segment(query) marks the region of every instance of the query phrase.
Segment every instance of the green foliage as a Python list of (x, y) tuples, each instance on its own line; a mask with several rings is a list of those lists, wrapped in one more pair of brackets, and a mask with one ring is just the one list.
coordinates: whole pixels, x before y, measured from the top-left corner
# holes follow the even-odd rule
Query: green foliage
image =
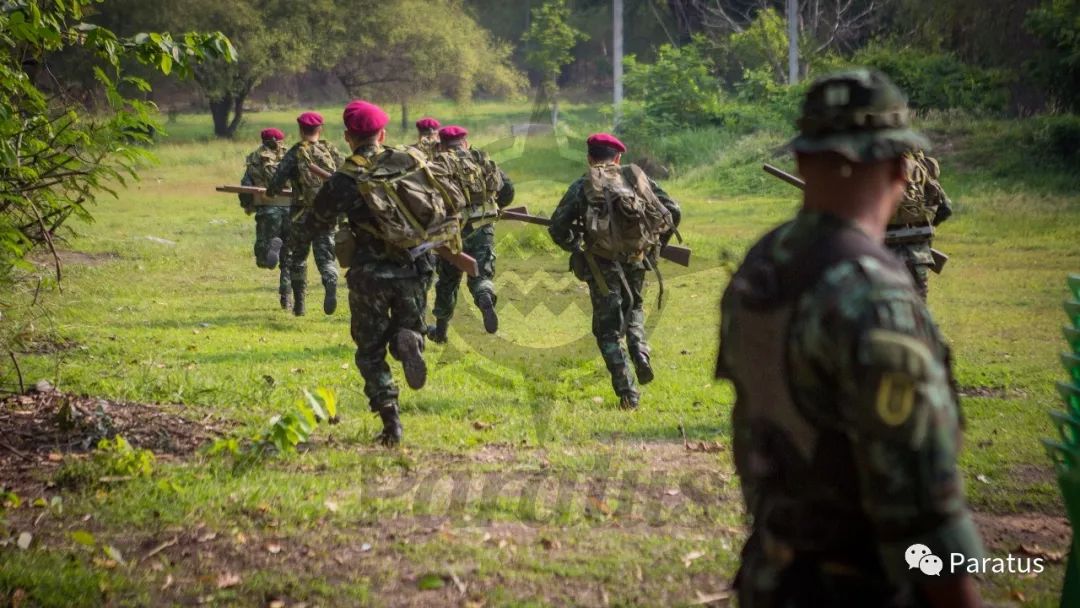
[(1068, 105), (1072, 110), (1080, 110), (1080, 0), (1044, 0), (1038, 7), (1030, 11), (1025, 22), (1027, 29), (1037, 36), (1047, 47), (1035, 63), (1036, 73), (1061, 102)]
[(754, 19), (746, 29), (732, 34), (728, 42), (728, 55), (743, 70), (771, 73), (774, 82), (783, 82), (785, 78), (788, 49), (788, 39), (786, 21), (775, 9), (768, 8), (758, 11)]
[(659, 48), (656, 61), (651, 64), (639, 63), (633, 55), (626, 58), (625, 67), (626, 72), (625, 81), (627, 97), (641, 102), (641, 113), (627, 118), (631, 122), (647, 123), (645, 130), (654, 134), (661, 129), (710, 121), (716, 113), (721, 101), (721, 92), (718, 81), (713, 75), (714, 64), (704, 51), (704, 38), (697, 37), (692, 43), (680, 47), (666, 44)]
[(319, 387), (313, 393), (304, 388), (303, 393), (304, 399), (297, 402), (293, 409), (272, 417), (266, 428), (248, 442), (242, 442), (234, 437), (218, 439), (206, 450), (209, 456), (227, 455), (233, 458), (236, 469), (248, 468), (271, 454), (291, 454), (296, 452), (297, 446), (308, 441), (311, 435), (319, 423), (337, 421), (337, 403), (335, 394), (330, 389)]
[[(107, 29), (82, 21), (84, 10), (92, 0), (76, 0), (72, 2), (6, 2), (0, 6), (0, 294), (0, 309), (8, 308), (16, 271), (31, 268), (23, 259), (29, 251), (38, 246), (53, 250), (63, 225), (73, 217), (86, 221), (92, 219), (86, 208), (101, 194), (135, 177), (135, 168), (149, 157), (138, 145), (150, 142), (149, 134), (158, 128), (152, 104), (123, 94), (133, 90), (140, 96), (150, 91), (147, 81), (126, 74), (120, 66), (130, 60), (169, 73), (188, 74), (197, 62), (213, 56), (232, 61), (236, 53), (224, 36), (189, 33), (174, 37), (167, 34), (145, 33), (123, 39)], [(95, 60), (91, 72), (104, 97), (104, 106), (95, 114), (86, 113), (69, 95), (63, 82), (47, 77), (46, 59), (51, 55), (76, 50), (84, 52)], [(57, 258), (56, 279), (61, 275)], [(10, 335), (0, 327), (0, 336)]]
[(111, 439), (101, 439), (88, 459), (68, 458), (57, 472), (54, 481), (58, 486), (77, 488), (149, 476), (154, 472), (155, 456), (151, 450), (133, 448), (122, 436), (118, 435)]
[(380, 2), (365, 10), (341, 8), (337, 13), (343, 22), (339, 33), (322, 40), (323, 55), (331, 60), (332, 70), (351, 95), (407, 101), (423, 94), (444, 94), (461, 103), (469, 102), (479, 92), (515, 98), (525, 87), (524, 76), (514, 68), (511, 62), (512, 47), (496, 39), (467, 14), (459, 3), (436, 0), (405, 0), (396, 2)]
[(542, 92), (549, 98), (556, 98), (558, 90), (558, 79), (564, 67), (573, 61), (573, 50), (577, 43), (586, 39), (586, 35), (572, 26), (568, 21), (571, 12), (565, 0), (547, 0), (541, 5), (532, 10), (529, 28), (521, 38), (526, 45), (526, 63), (540, 74)]
[(912, 47), (901, 47), (888, 44), (874, 44), (858, 51), (848, 60), (833, 60), (818, 64), (819, 71), (831, 70), (844, 64), (876, 67), (890, 76), (908, 96), (911, 106), (918, 109), (959, 109), (978, 112), (1001, 112), (1007, 107), (1009, 100), (1009, 86), (1012, 80), (1011, 75), (1005, 70), (980, 68), (963, 62), (954, 55), (946, 52), (926, 52)]

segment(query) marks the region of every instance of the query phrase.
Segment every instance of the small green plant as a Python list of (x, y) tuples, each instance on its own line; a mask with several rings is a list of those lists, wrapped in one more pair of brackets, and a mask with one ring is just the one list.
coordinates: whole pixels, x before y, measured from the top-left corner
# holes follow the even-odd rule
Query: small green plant
[(156, 458), (151, 450), (134, 448), (128, 441), (118, 434), (112, 439), (101, 439), (89, 459), (79, 459), (69, 458), (59, 470), (53, 480), (62, 487), (82, 487), (127, 480), (152, 475)]
[(207, 451), (210, 456), (228, 455), (232, 457), (237, 467), (241, 468), (249, 466), (269, 455), (294, 453), (298, 445), (307, 441), (319, 423), (336, 421), (337, 415), (336, 396), (330, 389), (320, 387), (313, 392), (303, 389), (304, 400), (299, 400), (294, 410), (272, 416), (267, 427), (251, 440), (246, 442), (233, 437), (222, 438), (213, 442)]

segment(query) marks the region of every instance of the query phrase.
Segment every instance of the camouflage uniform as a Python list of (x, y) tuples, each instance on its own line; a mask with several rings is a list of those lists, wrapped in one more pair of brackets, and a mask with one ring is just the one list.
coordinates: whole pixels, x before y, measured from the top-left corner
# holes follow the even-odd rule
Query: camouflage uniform
[[(805, 210), (754, 245), (724, 293), (717, 376), (733, 381), (737, 398), (732, 414), (733, 454), (753, 532), (744, 547), (737, 582), (740, 608), (843, 606), (925, 606), (921, 588), (930, 579), (904, 562), (907, 547), (921, 543), (946, 560), (952, 551), (979, 559), (984, 551), (964, 498), (956, 461), (960, 443), (961, 416), (951, 372), (949, 351), (903, 266), (887, 250), (852, 223), (832, 215)], [(906, 120), (887, 129), (867, 127), (866, 117), (898, 116), (904, 96), (880, 74), (861, 69), (827, 78), (810, 89), (795, 149), (804, 154), (834, 151), (854, 162), (891, 159), (925, 141), (906, 128)], [(862, 116), (844, 128), (846, 116)], [(813, 120), (824, 113), (824, 126)]]
[[(585, 193), (586, 176), (582, 176), (570, 186), (552, 215), (549, 233), (558, 246), (571, 253), (571, 267), (577, 278), (588, 284), (592, 306), (592, 331), (606, 366), (611, 376), (613, 389), (618, 396), (637, 399), (640, 393), (629, 363), (641, 355), (648, 356), (650, 351), (645, 335), (643, 303), (644, 283), (647, 267), (654, 268), (657, 261), (653, 256), (641, 262), (616, 262), (593, 256), (596, 267), (602, 274), (609, 291), (605, 291), (595, 277), (580, 248), (584, 237), (582, 226), (588, 204)], [(678, 226), (681, 216), (679, 205), (650, 178), (649, 186), (671, 214), (673, 222)], [(624, 286), (620, 275), (620, 268), (627, 282)]]
[(306, 169), (312, 164), (332, 173), (341, 163), (341, 156), (333, 145), (323, 140), (314, 142), (302, 141), (289, 149), (279, 165), (267, 189), (267, 195), (277, 195), (287, 183), (291, 184), (293, 203), (291, 214), (294, 229), (291, 235), (289, 254), (293, 293), (299, 309), (298, 314), (302, 314), (303, 308), (302, 304), (307, 282), (306, 263), (309, 252), (313, 253), (328, 300), (336, 288), (338, 275), (334, 252), (333, 225), (322, 226), (316, 231), (307, 230), (306, 225), (316, 225), (307, 221), (317, 192), (322, 183), (321, 178)]
[(420, 135), (412, 147), (421, 151), (429, 158), (434, 158), (438, 153), (439, 138), (436, 132), (430, 135)]
[[(478, 266), (478, 276), (467, 278), (467, 286), (478, 307), (482, 296), (486, 295), (490, 297), (493, 304), (497, 301), (493, 282), (496, 258), (494, 225), (490, 223), (474, 229), (471, 222), (466, 224), (463, 230), (463, 252), (475, 258)], [(437, 281), (435, 287), (435, 302), (433, 308), (433, 313), (436, 319), (449, 320), (453, 316), (462, 275), (462, 271), (448, 262), (440, 259), (437, 266)], [(494, 197), (499, 208), (503, 208), (512, 202), (514, 195), (514, 187), (509, 177), (502, 169), (496, 168), (502, 186)], [(462, 155), (475, 154), (471, 149), (455, 148), (445, 153)]]
[[(261, 268), (273, 268), (266, 259), (272, 239), (279, 238), (283, 242), (279, 264), (279, 292), (283, 307), (287, 307), (287, 301), (291, 286), (287, 251), (291, 229), (291, 222), (288, 205), (266, 197), (256, 198), (249, 194), (239, 194), (241, 205), (249, 214), (254, 209), (256, 224), (256, 236), (254, 250), (257, 266)], [(276, 142), (271, 146), (265, 142), (248, 156), (245, 161), (246, 169), (240, 184), (246, 186), (267, 187), (285, 152), (284, 147)]]
[[(397, 401), (399, 391), (386, 360), (387, 349), (397, 359), (393, 339), (400, 329), (407, 329), (422, 335), (425, 330), (423, 321), (426, 304), (424, 281), (432, 272), (428, 256), (420, 256), (415, 262), (410, 260), (407, 253), (389, 246), (361, 227), (372, 225), (374, 217), (358, 196), (355, 165), (348, 160), (326, 182), (315, 198), (313, 212), (308, 218), (305, 230), (327, 230), (332, 229), (339, 214), (345, 214), (356, 240), (356, 248), (346, 275), (351, 316), (351, 334), (356, 346), (355, 362), (364, 380), (364, 391), (373, 412)], [(353, 153), (370, 158), (382, 151), (382, 146), (367, 145), (356, 149)]]
[[(953, 213), (951, 202), (939, 182), (940, 172), (938, 162), (920, 151), (906, 156), (910, 162), (911, 178), (903, 201), (889, 223), (888, 230), (916, 227), (936, 226), (948, 219)], [(928, 291), (928, 276), (935, 263), (931, 252), (932, 236), (895, 244), (886, 239), (886, 246), (902, 259), (913, 278), (918, 292), (925, 301)]]

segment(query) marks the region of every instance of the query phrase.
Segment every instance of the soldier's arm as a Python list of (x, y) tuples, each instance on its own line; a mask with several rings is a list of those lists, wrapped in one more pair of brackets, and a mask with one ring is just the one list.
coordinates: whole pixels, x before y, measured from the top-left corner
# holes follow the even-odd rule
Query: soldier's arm
[(313, 211), (308, 218), (306, 228), (315, 231), (324, 231), (333, 228), (337, 221), (339, 214), (347, 211), (358, 196), (356, 182), (345, 173), (335, 172), (321, 187), (316, 194), (313, 204)]
[(935, 180), (927, 184), (928, 196), (933, 196), (937, 198), (938, 205), (932, 223), (935, 227), (951, 217), (953, 213), (953, 207), (950, 199), (939, 182)]
[(677, 202), (662, 188), (653, 180), (649, 177), (648, 181), (649, 185), (660, 201), (669, 212), (671, 214), (673, 222), (677, 229), (681, 221), (681, 208)]
[(297, 158), (296, 156), (298, 147), (294, 146), (288, 150), (277, 167), (267, 186), (266, 196), (273, 197), (279, 195), (291, 179), (295, 177), (297, 169)]
[(500, 209), (510, 204), (514, 200), (515, 192), (514, 186), (508, 174), (499, 167), (498, 170), (502, 186), (496, 194), (496, 201)]
[(331, 143), (327, 142), (330, 154), (333, 160), (335, 170), (338, 168), (340, 168), (344, 160), (344, 158), (337, 148)]
[[(240, 206), (246, 211), (254, 206), (254, 195), (247, 193), (239, 193), (238, 196), (240, 202)], [(252, 176), (251, 166), (248, 165), (241, 180), (241, 186), (252, 186), (256, 184)]]
[(584, 200), (582, 186), (583, 180), (579, 179), (572, 184), (558, 205), (552, 216), (548, 231), (553, 241), (561, 248), (567, 251), (575, 251), (580, 236), (575, 225), (584, 214), (583, 204)]
[[(875, 527), (880, 555), (890, 577), (897, 581), (910, 580), (920, 588), (942, 579), (925, 575), (905, 562), (905, 551), (914, 544), (925, 545), (945, 562), (942, 577), (963, 576), (965, 572), (950, 573), (949, 556), (955, 552), (970, 558), (982, 558), (983, 548), (964, 497), (957, 459), (960, 443), (960, 413), (952, 386), (947, 351), (928, 311), (917, 295), (900, 280), (878, 280), (890, 272), (867, 261), (861, 268), (863, 278), (839, 292), (844, 294), (844, 303), (837, 302), (836, 322), (825, 324), (843, 355), (835, 360), (835, 375), (839, 383), (839, 421), (851, 441), (864, 512)], [(965, 583), (955, 581), (939, 588), (946, 596), (964, 588)], [(843, 309), (864, 311), (858, 316), (847, 316)]]

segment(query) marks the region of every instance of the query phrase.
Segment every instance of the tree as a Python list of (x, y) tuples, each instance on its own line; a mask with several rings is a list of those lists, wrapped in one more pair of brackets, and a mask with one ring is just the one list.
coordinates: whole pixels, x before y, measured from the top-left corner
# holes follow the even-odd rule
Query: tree
[(570, 12), (565, 0), (547, 0), (544, 4), (532, 10), (530, 26), (521, 40), (527, 45), (526, 63), (540, 74), (540, 90), (541, 98), (550, 102), (552, 106), (552, 125), (556, 127), (558, 118), (558, 81), (564, 67), (573, 61), (573, 50), (577, 43), (586, 39), (586, 35), (573, 27), (567, 22)]
[[(64, 224), (71, 216), (92, 219), (87, 209), (98, 194), (135, 177), (134, 167), (147, 154), (137, 144), (148, 142), (156, 126), (153, 104), (125, 95), (123, 91), (148, 92), (149, 83), (126, 73), (121, 66), (127, 60), (153, 67), (160, 72), (187, 75), (200, 60), (212, 57), (231, 62), (236, 52), (224, 35), (188, 33), (174, 37), (167, 34), (141, 33), (131, 37), (119, 37), (110, 30), (83, 21), (84, 11), (94, 0), (18, 0), (0, 4), (0, 282), (0, 309), (13, 305), (9, 299), (19, 271), (30, 268), (23, 259), (35, 246), (51, 249), (58, 281), (62, 271), (54, 246)], [(87, 112), (66, 84), (50, 69), (54, 58), (75, 51), (91, 57), (92, 73), (103, 95), (103, 106), (93, 113)], [(11, 358), (10, 337), (4, 326), (10, 315), (0, 315), (0, 348), (7, 348)]]
[(421, 95), (435, 93), (447, 95), (460, 103), (467, 102), (479, 91), (495, 95), (517, 95), (524, 86), (524, 77), (512, 66), (510, 46), (497, 40), (466, 13), (459, 2), (451, 0), (403, 0), (396, 2), (373, 2), (358, 8), (356, 0), (349, 0), (350, 10), (341, 10), (342, 26), (339, 34), (316, 60), (331, 61), (330, 70), (352, 96), (394, 99), (400, 103), (402, 124), (408, 127), (408, 102)]
[(1045, 0), (1040, 6), (1034, 9), (1028, 14), (1025, 26), (1045, 44), (1046, 50), (1035, 64), (1040, 75), (1061, 102), (1065, 103), (1073, 110), (1080, 110), (1080, 0)]
[(157, 29), (213, 29), (222, 31), (238, 48), (239, 58), (235, 63), (214, 59), (199, 64), (194, 71), (194, 79), (206, 97), (216, 137), (232, 138), (243, 119), (244, 104), (252, 90), (266, 79), (276, 74), (291, 74), (307, 68), (325, 39), (334, 29), (337, 18), (334, 2), (330, 0), (310, 0), (303, 2), (288, 0), (163, 0), (151, 3), (140, 0), (123, 0), (106, 6), (114, 21), (127, 27), (151, 27)]

